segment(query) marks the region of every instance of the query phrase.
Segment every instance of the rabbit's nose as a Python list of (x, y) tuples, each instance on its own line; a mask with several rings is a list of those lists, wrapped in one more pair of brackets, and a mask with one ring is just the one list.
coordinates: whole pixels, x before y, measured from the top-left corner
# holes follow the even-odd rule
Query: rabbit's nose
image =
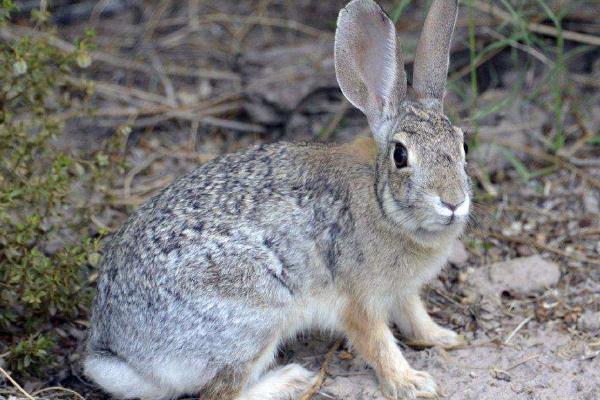
[(457, 217), (461, 217), (465, 216), (469, 213), (470, 205), (470, 198), (466, 193), (459, 202), (450, 202), (440, 199), (440, 202), (442, 206), (438, 212), (443, 215), (453, 216)]
[(439, 200), (442, 205), (452, 211), (456, 210), (459, 207), (465, 202), (467, 196), (465, 192), (459, 189), (460, 190), (445, 190), (439, 193)]
[(456, 203), (454, 204), (441, 200), (441, 203), (446, 207), (452, 211), (455, 212), (458, 207), (464, 203), (464, 198), (460, 203)]
[(443, 216), (461, 217), (466, 215), (469, 213), (470, 205), (470, 199), (468, 194), (463, 193), (459, 196), (456, 196), (451, 200), (447, 198), (443, 199), (441, 197), (437, 197), (435, 203), (435, 208), (438, 213)]

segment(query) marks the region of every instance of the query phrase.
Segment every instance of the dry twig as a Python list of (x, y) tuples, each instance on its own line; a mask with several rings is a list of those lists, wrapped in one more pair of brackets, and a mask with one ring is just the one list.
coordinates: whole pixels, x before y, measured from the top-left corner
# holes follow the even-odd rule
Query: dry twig
[(10, 374), (1, 367), (0, 366), (0, 371), (13, 386), (29, 400), (37, 400), (33, 397), (18, 384), (10, 375)]
[(73, 390), (66, 388), (58, 386), (54, 386), (52, 387), (44, 388), (36, 391), (32, 393), (32, 396), (36, 396), (40, 394), (52, 391), (61, 392), (63, 392), (72, 395), (79, 400), (85, 400), (85, 397), (83, 396), (79, 393)]
[(587, 127), (580, 112), (579, 113), (576, 109), (573, 113), (577, 125), (583, 134), (580, 138), (579, 138), (569, 147), (562, 150), (562, 151), (558, 153), (562, 156), (569, 158), (574, 155), (578, 150), (587, 144), (590, 139), (594, 137), (595, 134)]
[(503, 139), (492, 139), (487, 142), (510, 148), (515, 151), (524, 153), (536, 158), (558, 165), (567, 169), (579, 176), (600, 191), (600, 180), (596, 178), (574, 165), (569, 161), (558, 156), (552, 155), (536, 149), (528, 145), (517, 144)]
[(523, 328), (533, 317), (534, 316), (530, 316), (526, 318), (522, 321), (522, 322), (518, 324), (516, 328), (510, 333), (504, 341), (504, 345), (507, 345), (517, 332)]
[(330, 349), (326, 355), (315, 383), (302, 397), (301, 400), (311, 400), (319, 391), (324, 381), (325, 377), (327, 373), (327, 366), (331, 361), (335, 353), (340, 346), (343, 342), (344, 338), (339, 338), (335, 343)]
[(343, 99), (336, 112), (331, 119), (329, 123), (318, 136), (318, 140), (326, 140), (330, 137), (333, 132), (337, 127), (343, 118), (346, 112), (350, 107), (350, 103), (345, 99)]
[(527, 357), (524, 359), (512, 365), (505, 370), (506, 372), (511, 371), (511, 370), (532, 360), (537, 358), (543, 354), (539, 353)]
[[(488, 13), (499, 19), (506, 21), (512, 21), (513, 17), (507, 12), (496, 6), (491, 3), (486, 3), (480, 0), (473, 0), (471, 4), (475, 8), (483, 12)], [(562, 30), (562, 36), (568, 40), (596, 46), (600, 46), (600, 37), (567, 30)], [(550, 36), (556, 37), (561, 34), (556, 28), (543, 24), (532, 22), (527, 23), (527, 27), (530, 31)]]
[(498, 239), (519, 244), (523, 244), (535, 247), (541, 250), (550, 252), (559, 255), (563, 257), (575, 259), (575, 260), (595, 265), (600, 265), (600, 260), (592, 259), (578, 253), (570, 253), (548, 245), (532, 240), (523, 238), (504, 235), (500, 233), (494, 232), (488, 232), (487, 235)]

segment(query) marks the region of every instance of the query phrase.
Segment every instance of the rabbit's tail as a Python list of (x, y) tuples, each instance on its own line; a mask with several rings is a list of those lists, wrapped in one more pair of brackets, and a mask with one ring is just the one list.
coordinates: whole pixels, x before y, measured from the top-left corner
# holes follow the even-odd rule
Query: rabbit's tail
[(117, 357), (108, 355), (89, 355), (84, 362), (84, 373), (106, 391), (115, 397), (120, 398), (164, 399), (172, 397), (172, 393), (168, 389), (162, 388), (156, 385), (150, 380), (142, 376), (123, 360)]
[(311, 386), (315, 384), (317, 377), (313, 372), (311, 372), (297, 364), (290, 364), (285, 366), (271, 371), (267, 373), (257, 382), (246, 390), (246, 392), (239, 397), (238, 400), (272, 400), (299, 399)]

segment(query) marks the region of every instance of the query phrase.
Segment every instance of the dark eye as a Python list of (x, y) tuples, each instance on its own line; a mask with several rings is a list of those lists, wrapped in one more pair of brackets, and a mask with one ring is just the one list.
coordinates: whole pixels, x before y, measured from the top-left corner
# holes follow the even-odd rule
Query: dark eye
[(393, 154), (394, 161), (397, 168), (403, 168), (407, 166), (408, 158), (408, 153), (406, 149), (402, 144), (396, 142)]
[(464, 141), (463, 146), (465, 155), (468, 154), (469, 148), (468, 144), (465, 142)]

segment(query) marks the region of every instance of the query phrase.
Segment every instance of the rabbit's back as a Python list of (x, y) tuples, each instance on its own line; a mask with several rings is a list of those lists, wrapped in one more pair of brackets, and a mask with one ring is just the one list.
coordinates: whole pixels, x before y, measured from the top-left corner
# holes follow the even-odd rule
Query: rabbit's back
[(337, 180), (327, 164), (307, 162), (307, 158), (323, 150), (319, 145), (275, 144), (257, 147), (246, 152), (226, 156), (202, 166), (173, 184), (136, 211), (106, 248), (93, 315), (93, 325), (88, 345), (90, 352), (113, 352), (135, 365), (142, 366), (163, 355), (189, 357), (208, 360), (214, 364), (253, 356), (286, 314), (284, 310), (315, 287), (327, 286), (334, 278), (340, 239), (351, 234), (353, 221), (349, 205), (349, 187)]

